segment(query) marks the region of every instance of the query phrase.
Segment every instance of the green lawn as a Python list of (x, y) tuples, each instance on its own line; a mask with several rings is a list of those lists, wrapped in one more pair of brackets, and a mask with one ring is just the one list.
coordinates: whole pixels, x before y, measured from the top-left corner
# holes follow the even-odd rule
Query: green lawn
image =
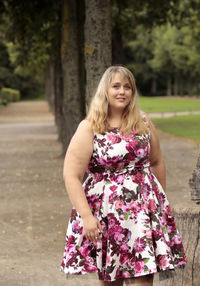
[(152, 120), (156, 126), (157, 127), (163, 131), (170, 134), (190, 139), (198, 143), (200, 143), (200, 115), (189, 115), (185, 116), (177, 116), (169, 118), (165, 118), (153, 119)]
[(200, 111), (200, 99), (187, 99), (179, 98), (181, 99), (176, 98), (174, 99), (170, 97), (170, 98), (165, 97), (161, 98), (153, 97), (144, 97), (140, 96), (139, 99), (139, 103), (142, 110), (146, 112), (165, 112), (184, 111)]

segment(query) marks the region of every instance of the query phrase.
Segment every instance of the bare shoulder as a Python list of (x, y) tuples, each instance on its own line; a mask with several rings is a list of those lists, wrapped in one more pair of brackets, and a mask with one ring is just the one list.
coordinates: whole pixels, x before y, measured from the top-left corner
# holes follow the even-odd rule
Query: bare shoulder
[(77, 131), (82, 132), (86, 132), (92, 134), (93, 134), (93, 131), (91, 127), (90, 122), (86, 119), (85, 119), (81, 121), (78, 126)]
[(93, 138), (94, 136), (88, 120), (82, 120), (79, 124), (76, 131), (71, 140), (67, 150), (64, 162), (64, 166), (63, 173), (65, 178), (66, 173), (67, 174), (73, 175), (77, 175), (82, 178), (91, 157), (93, 150)]
[(71, 142), (70, 146), (71, 145), (75, 146), (76, 144), (80, 149), (80, 146), (85, 147), (86, 147), (88, 143), (90, 146), (93, 142), (93, 138), (94, 136), (93, 131), (88, 120), (85, 119), (80, 122), (74, 135), (72, 138)]

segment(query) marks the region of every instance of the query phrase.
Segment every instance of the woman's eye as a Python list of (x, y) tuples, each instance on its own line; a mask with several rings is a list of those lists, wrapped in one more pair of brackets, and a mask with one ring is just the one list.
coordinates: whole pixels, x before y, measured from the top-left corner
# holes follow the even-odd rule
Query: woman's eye
[[(125, 85), (123, 88), (127, 90), (131, 89), (131, 87), (129, 85)], [(122, 86), (116, 84), (116, 85), (111, 86), (116, 89), (118, 89)]]

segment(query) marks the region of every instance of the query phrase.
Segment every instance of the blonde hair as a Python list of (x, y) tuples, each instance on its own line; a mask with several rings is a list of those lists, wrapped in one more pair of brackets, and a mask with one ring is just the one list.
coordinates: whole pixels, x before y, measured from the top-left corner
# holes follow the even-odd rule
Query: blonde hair
[(137, 99), (138, 95), (134, 76), (133, 75), (130, 70), (122, 66), (110, 66), (104, 73), (98, 85), (95, 93), (93, 97), (90, 105), (88, 114), (87, 118), (89, 121), (94, 132), (100, 133), (104, 133), (109, 130), (108, 118), (109, 110), (109, 106), (107, 96), (108, 89), (115, 74), (118, 73), (124, 78), (127, 78), (131, 86), (132, 91), (132, 95), (130, 103), (125, 108), (122, 116), (122, 120), (120, 128), (120, 132), (124, 134), (130, 134), (132, 130), (137, 131), (140, 135), (150, 133), (142, 117), (142, 114), (138, 104)]

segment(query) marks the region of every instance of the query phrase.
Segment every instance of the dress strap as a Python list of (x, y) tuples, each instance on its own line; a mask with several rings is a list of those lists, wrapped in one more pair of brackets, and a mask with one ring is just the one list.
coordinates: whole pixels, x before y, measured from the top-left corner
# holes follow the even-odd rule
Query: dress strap
[(150, 133), (150, 122), (148, 117), (145, 112), (141, 111), (141, 115), (144, 122), (148, 128), (148, 129)]

